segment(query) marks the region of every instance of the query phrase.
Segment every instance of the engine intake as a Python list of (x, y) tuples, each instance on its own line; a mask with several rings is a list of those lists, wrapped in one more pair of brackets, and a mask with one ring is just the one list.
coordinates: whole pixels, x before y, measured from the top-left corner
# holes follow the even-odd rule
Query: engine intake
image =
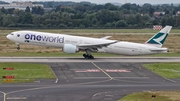
[(78, 52), (79, 50), (77, 46), (70, 44), (64, 44), (63, 51), (63, 52), (72, 54)]

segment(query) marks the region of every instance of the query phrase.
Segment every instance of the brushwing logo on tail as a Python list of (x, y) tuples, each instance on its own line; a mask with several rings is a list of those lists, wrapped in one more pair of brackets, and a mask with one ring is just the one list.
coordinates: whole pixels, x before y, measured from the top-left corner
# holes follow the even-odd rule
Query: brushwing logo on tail
[(148, 42), (148, 43), (153, 44), (161, 44), (162, 45), (163, 44), (165, 40), (168, 35), (167, 32), (165, 33), (160, 32), (149, 41)]

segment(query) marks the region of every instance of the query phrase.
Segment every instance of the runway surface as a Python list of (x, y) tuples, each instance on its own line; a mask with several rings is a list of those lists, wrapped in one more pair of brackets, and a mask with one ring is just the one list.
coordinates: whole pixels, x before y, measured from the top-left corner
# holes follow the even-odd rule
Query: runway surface
[(119, 57), (121, 58), (108, 57), (100, 58), (96, 57), (95, 59), (91, 59), (77, 58), (69, 58), (65, 57), (67, 58), (50, 57), (0, 57), (0, 62), (44, 62), (42, 63), (51, 62), (55, 63), (58, 62), (180, 62), (180, 57)]
[(180, 58), (139, 58), (135, 57), (127, 58), (98, 58), (94, 60), (84, 60), (81, 58), (46, 58), (48, 57), (43, 58), (39, 57), (35, 58), (22, 57), (0, 57), (0, 62), (20, 62), (22, 59), (22, 62), (35, 62), (39, 63), (48, 64), (52, 69), (52, 70), (56, 76), (56, 79), (46, 80), (47, 79), (42, 80), (40, 79), (33, 83), (19, 84), (0, 84), (0, 101), (4, 101), (4, 96), (6, 97), (5, 101), (116, 101), (127, 94), (134, 92), (144, 92), (154, 90), (177, 90), (180, 88), (179, 84), (180, 80), (174, 78), (173, 80), (164, 78), (144, 68), (143, 68), (142, 64), (153, 62), (179, 62)]

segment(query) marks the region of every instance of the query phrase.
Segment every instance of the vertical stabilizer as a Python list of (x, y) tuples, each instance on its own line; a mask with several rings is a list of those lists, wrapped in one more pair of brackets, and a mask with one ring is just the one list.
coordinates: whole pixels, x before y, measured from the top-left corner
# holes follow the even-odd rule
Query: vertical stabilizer
[(146, 40), (145, 44), (150, 45), (157, 47), (160, 47), (158, 48), (162, 47), (162, 46), (164, 43), (172, 27), (173, 26), (167, 26), (165, 27), (152, 37), (147, 41)]

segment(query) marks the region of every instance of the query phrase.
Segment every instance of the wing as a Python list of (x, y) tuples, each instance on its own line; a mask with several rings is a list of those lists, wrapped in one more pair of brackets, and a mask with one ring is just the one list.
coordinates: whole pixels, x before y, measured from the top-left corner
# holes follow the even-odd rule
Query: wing
[(99, 39), (105, 39), (105, 40), (113, 36), (106, 36)]
[(80, 44), (78, 45), (79, 49), (83, 50), (88, 49), (92, 51), (97, 51), (98, 49), (99, 48), (106, 47), (111, 44), (117, 43), (117, 40), (114, 40), (114, 41), (106, 43), (96, 44)]

